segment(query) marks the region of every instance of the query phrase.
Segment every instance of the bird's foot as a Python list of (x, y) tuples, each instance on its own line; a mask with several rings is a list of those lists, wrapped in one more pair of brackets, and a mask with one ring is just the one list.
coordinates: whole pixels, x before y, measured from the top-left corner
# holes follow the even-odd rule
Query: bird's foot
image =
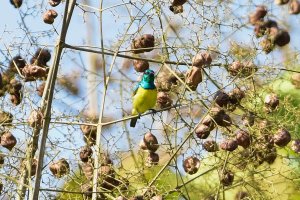
[(151, 110), (153, 114), (157, 113), (158, 112), (154, 109), (149, 109), (150, 112)]

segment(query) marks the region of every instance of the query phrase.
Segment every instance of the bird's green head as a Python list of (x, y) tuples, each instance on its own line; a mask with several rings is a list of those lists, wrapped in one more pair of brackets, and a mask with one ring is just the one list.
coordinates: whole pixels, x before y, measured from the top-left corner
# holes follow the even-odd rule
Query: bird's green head
[(144, 72), (143, 76), (142, 81), (148, 83), (154, 83), (154, 71), (149, 69), (148, 69)]

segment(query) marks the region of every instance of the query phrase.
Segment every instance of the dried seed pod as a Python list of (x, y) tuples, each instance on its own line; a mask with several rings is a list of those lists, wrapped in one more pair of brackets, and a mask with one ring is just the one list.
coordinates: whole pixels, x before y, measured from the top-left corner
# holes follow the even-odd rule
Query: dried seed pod
[(263, 51), (267, 54), (273, 51), (275, 47), (274, 41), (273, 43), (270, 39), (266, 38), (264, 39), (260, 42), (260, 45)]
[(4, 163), (4, 157), (5, 159), (4, 155), (0, 154), (0, 165), (3, 165)]
[(145, 134), (143, 140), (144, 141), (146, 146), (149, 151), (154, 152), (159, 148), (158, 141), (156, 137), (151, 133), (149, 132)]
[(281, 47), (287, 45), (290, 41), (290, 36), (288, 32), (288, 31), (280, 29), (279, 30), (274, 40), (274, 43), (279, 46)]
[(115, 178), (115, 172), (111, 165), (101, 165), (99, 169), (99, 175), (100, 177), (99, 182), (101, 183), (101, 187), (102, 187), (108, 190), (112, 190), (115, 186), (115, 181), (114, 176)]
[(20, 8), (22, 4), (23, 0), (10, 0), (10, 3), (16, 8)]
[(169, 7), (170, 11), (172, 11), (174, 14), (183, 13), (183, 6), (181, 5), (177, 5), (179, 6), (171, 6)]
[(267, 150), (265, 155), (264, 156), (264, 161), (265, 161), (270, 164), (274, 163), (275, 159), (276, 161), (277, 155), (277, 151), (275, 147), (272, 148)]
[(11, 103), (16, 106), (20, 104), (22, 100), (22, 95), (20, 94), (11, 94), (10, 97)]
[(81, 186), (81, 191), (86, 198), (91, 198), (92, 196), (93, 189), (91, 184), (90, 183), (86, 183), (82, 185)]
[(149, 34), (145, 34), (140, 37), (134, 39), (131, 46), (131, 51), (136, 54), (142, 53), (145, 52), (149, 52), (153, 50), (155, 40), (153, 35)]
[(200, 164), (200, 160), (197, 158), (192, 156), (187, 158), (186, 158), (183, 163), (183, 167), (186, 173), (190, 174), (191, 175), (197, 173), (198, 169), (199, 171)]
[(298, 90), (300, 87), (300, 73), (294, 73), (291, 77), (291, 81), (294, 86), (295, 84), (295, 86)]
[(2, 134), (1, 137), (1, 145), (5, 148), (11, 151), (16, 144), (17, 142), (16, 138), (9, 132), (6, 132)]
[(38, 48), (33, 56), (30, 60), (30, 63), (33, 65), (37, 65), (41, 67), (45, 67), (47, 64), (47, 62), (49, 62), (51, 58), (51, 54), (49, 50), (44, 48)]
[(42, 83), (38, 86), (36, 92), (37, 90), (37, 94), (41, 97), (43, 96), (43, 94), (45, 87), (46, 83), (44, 82)]
[(187, 71), (186, 76), (186, 83), (194, 92), (197, 88), (198, 84), (202, 82), (202, 73), (200, 68), (196, 67), (193, 66), (191, 70)]
[(254, 32), (256, 37), (258, 38), (264, 36), (266, 32), (266, 28), (263, 23), (257, 23), (256, 25), (255, 23)]
[(234, 88), (230, 93), (229, 91), (228, 97), (229, 95), (230, 103), (233, 104), (238, 104), (245, 96), (245, 92), (239, 88)]
[(152, 165), (157, 165), (159, 161), (159, 155), (157, 153), (151, 152), (147, 155), (149, 156), (146, 158), (146, 163), (145, 165), (149, 167), (154, 166)]
[(299, 14), (300, 12), (300, 2), (297, 0), (292, 0), (289, 4), (289, 13), (292, 14)]
[(17, 67), (19, 70), (19, 71), (23, 71), (22, 70), (25, 66), (26, 65), (26, 61), (19, 55), (14, 57), (13, 58), (10, 62), (9, 65), (9, 70), (10, 70), (15, 73), (18, 73)]
[(39, 78), (46, 78), (47, 76), (47, 70), (45, 68), (35, 65), (27, 65), (22, 69), (22, 73), (25, 77), (25, 81), (33, 81)]
[(193, 57), (192, 61), (192, 65), (196, 67), (201, 68), (205, 66), (207, 66), (211, 64), (212, 60), (210, 53), (206, 52), (202, 52), (197, 54)]
[(228, 151), (230, 151), (230, 152), (235, 150), (236, 148), (237, 150), (238, 144), (236, 140), (228, 139), (230, 140), (226, 140), (220, 143), (222, 144), (219, 145), (221, 149)]
[(96, 128), (96, 126), (86, 125), (82, 125), (80, 127), (82, 132), (83, 132), (84, 135), (84, 139), (86, 143), (90, 145), (94, 145), (96, 141), (97, 126)]
[(204, 142), (203, 145), (202, 145), (205, 150), (209, 152), (214, 152), (218, 151), (219, 147), (218, 149), (218, 144), (213, 140), (208, 140)]
[(28, 122), (29, 126), (33, 127), (31, 128), (35, 128), (39, 129), (42, 128), (43, 122), (43, 115), (40, 110), (33, 110), (30, 114), (29, 119), (28, 117)]
[(3, 186), (3, 184), (0, 180), (0, 194), (2, 194)]
[(157, 102), (161, 109), (169, 107), (172, 105), (172, 100), (168, 94), (167, 92), (158, 92), (157, 97)]
[(235, 200), (246, 200), (250, 198), (248, 192), (244, 191), (239, 191), (235, 196)]
[(61, 2), (61, 0), (49, 0), (48, 3), (53, 7), (54, 7), (58, 6)]
[(243, 67), (244, 69), (244, 64), (239, 61), (234, 61), (228, 68), (229, 73), (233, 76), (234, 76), (238, 75), (241, 70), (242, 72)]
[(224, 118), (224, 115), (226, 115), (225, 111), (221, 108), (216, 106), (214, 107), (212, 107), (209, 112), (210, 117), (211, 117), (219, 126), (220, 122), (221, 124)]
[(2, 89), (4, 85), (3, 86), (2, 75), (0, 72), (0, 89)]
[(43, 21), (47, 24), (53, 24), (54, 20), (58, 15), (56, 11), (51, 9), (49, 10), (48, 10), (44, 13), (43, 17)]
[(85, 162), (87, 163), (82, 163), (81, 166), (81, 168), (85, 176), (88, 180), (91, 180), (93, 176), (93, 172), (94, 168), (92, 163), (90, 162)]
[(250, 14), (249, 17), (249, 22), (253, 25), (254, 25), (262, 21), (263, 21), (263, 19), (267, 13), (267, 9), (266, 6), (262, 5), (259, 6), (258, 5), (254, 13)]
[(253, 126), (255, 121), (255, 116), (253, 112), (249, 112), (244, 114), (243, 113), (242, 120), (243, 125), (248, 126)]
[(149, 62), (144, 60), (134, 60), (133, 63), (134, 69), (138, 72), (145, 72), (148, 68), (149, 70)]
[(2, 124), (8, 123), (12, 123), (13, 119), (13, 115), (11, 113), (3, 111), (0, 110), (0, 123), (2, 127), (4, 125)]
[(61, 159), (56, 162), (51, 164), (49, 168), (53, 175), (57, 178), (59, 178), (69, 173), (70, 169), (69, 163), (63, 158)]
[(283, 5), (288, 3), (290, 1), (288, 0), (275, 0), (275, 4), (279, 5)]
[(80, 158), (82, 162), (88, 162), (88, 161), (91, 157), (93, 153), (93, 151), (90, 146), (83, 146), (85, 147), (81, 147), (80, 152)]
[(267, 108), (270, 108), (272, 110), (276, 109), (279, 104), (279, 99), (277, 95), (273, 93), (266, 95), (264, 102)]
[(236, 134), (236, 141), (238, 145), (244, 147), (242, 148), (246, 148), (249, 147), (251, 142), (251, 138), (248, 132), (243, 130), (238, 130)]
[(275, 144), (281, 147), (283, 147), (287, 145), (291, 140), (291, 136), (289, 132), (286, 129), (282, 128), (277, 131), (277, 133), (273, 136), (274, 142)]
[(223, 174), (221, 171), (220, 176), (220, 181), (224, 186), (228, 186), (232, 185), (232, 184), (234, 180), (234, 174), (229, 170), (224, 170)]
[(201, 124), (203, 124), (209, 127), (210, 132), (211, 131), (215, 128), (215, 124), (211, 116), (207, 115), (202, 119)]
[(209, 136), (210, 132), (210, 127), (203, 124), (199, 124), (195, 130), (195, 133), (197, 137), (201, 139), (205, 139)]
[(223, 117), (217, 120), (215, 118), (216, 123), (220, 126), (224, 127), (231, 126), (232, 122), (232, 121), (229, 115), (225, 113), (225, 114), (220, 117)]
[(16, 94), (20, 93), (20, 92), (22, 89), (22, 84), (18, 81), (16, 79), (12, 79), (10, 82), (9, 87), (9, 93), (12, 94)]
[(221, 90), (220, 90), (218, 91), (217, 91), (214, 97), (214, 99), (215, 103), (219, 105), (220, 107), (224, 107), (228, 105), (230, 102), (230, 98), (228, 94)]
[(294, 152), (299, 153), (300, 153), (300, 140), (298, 139), (294, 140), (293, 140), (291, 144), (291, 148)]
[[(35, 176), (36, 174), (37, 167), (38, 161), (37, 159), (33, 158), (31, 161), (30, 166), (31, 164), (30, 168), (31, 166), (30, 176)], [(29, 161), (25, 160), (23, 160), (21, 164), (21, 168), (27, 168), (27, 166), (26, 166)]]

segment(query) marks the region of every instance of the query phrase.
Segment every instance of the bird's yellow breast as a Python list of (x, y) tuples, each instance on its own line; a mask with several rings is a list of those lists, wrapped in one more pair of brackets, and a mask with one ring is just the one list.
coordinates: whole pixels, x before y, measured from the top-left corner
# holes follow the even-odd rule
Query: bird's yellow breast
[(136, 93), (133, 98), (133, 102), (132, 115), (135, 115), (143, 113), (152, 108), (155, 106), (157, 97), (157, 90), (155, 89), (145, 89), (141, 87), (139, 87)]

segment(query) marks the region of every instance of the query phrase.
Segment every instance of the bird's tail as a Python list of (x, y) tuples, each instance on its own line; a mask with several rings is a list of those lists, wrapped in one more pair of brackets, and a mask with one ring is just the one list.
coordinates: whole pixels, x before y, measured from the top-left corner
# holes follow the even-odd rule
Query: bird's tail
[(130, 122), (130, 127), (135, 127), (137, 122), (137, 119), (139, 118), (132, 118)]

